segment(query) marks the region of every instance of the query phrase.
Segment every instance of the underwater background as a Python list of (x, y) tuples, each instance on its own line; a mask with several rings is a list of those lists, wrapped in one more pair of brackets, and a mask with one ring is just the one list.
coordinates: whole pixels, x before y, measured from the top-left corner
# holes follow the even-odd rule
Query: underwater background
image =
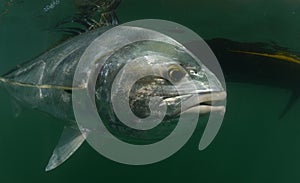
[[(54, 170), (46, 173), (44, 169), (60, 136), (64, 122), (34, 110), (25, 110), (16, 118), (9, 96), (4, 90), (0, 90), (0, 183), (35, 182), (111, 182), (152, 182), (161, 181), (180, 182), (184, 181), (215, 182), (300, 182), (300, 100), (296, 102), (288, 112), (281, 118), (278, 118), (288, 102), (291, 92), (287, 89), (254, 84), (239, 82), (227, 82), (227, 111), (221, 129), (211, 145), (203, 151), (199, 151), (197, 147), (201, 136), (197, 129), (188, 143), (178, 152), (166, 160), (151, 165), (139, 166), (132, 166), (120, 164), (107, 159), (99, 154), (86, 143), (66, 162)], [(222, 38), (243, 42), (274, 42), (279, 45), (289, 48), (295, 52), (300, 51), (300, 2), (296, 0), (271, 0), (267, 1), (259, 0), (206, 0), (123, 0), (116, 12), (121, 23), (139, 19), (152, 18), (170, 20), (186, 26), (198, 33), (203, 39)], [(75, 11), (73, 6), (68, 5), (72, 1), (56, 1), (59, 5), (48, 16), (41, 13), (44, 6), (55, 2), (50, 0), (37, 1), (0, 1), (0, 74), (4, 74), (15, 66), (33, 58), (50, 48), (62, 38), (61, 33), (50, 30), (58, 20), (62, 20)], [(286, 71), (282, 70), (279, 74), (284, 75)]]

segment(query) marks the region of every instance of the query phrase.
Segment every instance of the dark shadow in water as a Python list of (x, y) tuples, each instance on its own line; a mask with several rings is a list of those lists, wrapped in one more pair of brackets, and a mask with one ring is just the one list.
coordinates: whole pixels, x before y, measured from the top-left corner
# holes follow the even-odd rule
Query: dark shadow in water
[(292, 91), (292, 94), (284, 111), (279, 116), (281, 119), (295, 103), (300, 95), (300, 88), (299, 84), (300, 80), (299, 74), (300, 70), (300, 59), (297, 52), (292, 52), (287, 48), (279, 46), (274, 43), (265, 43), (261, 42), (255, 43), (243, 43), (221, 38), (217, 38), (215, 39), (207, 40), (207, 42), (217, 57), (223, 70), (227, 82), (236, 82), (249, 83), (261, 85), (265, 85), (273, 87), (287, 89)]

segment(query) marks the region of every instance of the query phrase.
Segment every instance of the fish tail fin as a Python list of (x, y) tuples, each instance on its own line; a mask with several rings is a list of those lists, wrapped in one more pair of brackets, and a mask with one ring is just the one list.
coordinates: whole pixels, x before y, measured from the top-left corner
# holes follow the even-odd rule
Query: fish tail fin
[(297, 91), (293, 90), (292, 95), (290, 97), (288, 102), (286, 106), (282, 112), (279, 117), (279, 119), (282, 119), (287, 113), (295, 104), (299, 98), (300, 97), (300, 93), (296, 90)]
[[(11, 96), (10, 95), (11, 101), (11, 106), (13, 111), (14, 117), (18, 117), (21, 113), (23, 109), (23, 107), (19, 104), (17, 100)], [(5, 84), (9, 84), (10, 82), (9, 80), (4, 77), (1, 77), (0, 75), (0, 89), (3, 88), (5, 88)]]
[(86, 134), (82, 133), (79, 128), (75, 125), (70, 125), (72, 126), (65, 126), (63, 132), (57, 145), (53, 152), (53, 153), (45, 169), (47, 171), (48, 171), (52, 170), (60, 165), (68, 159), (81, 145), (84, 142)]

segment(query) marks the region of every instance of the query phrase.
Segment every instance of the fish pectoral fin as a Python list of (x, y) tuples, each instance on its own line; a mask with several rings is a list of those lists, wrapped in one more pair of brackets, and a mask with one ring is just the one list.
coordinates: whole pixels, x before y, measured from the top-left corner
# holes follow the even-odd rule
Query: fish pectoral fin
[(13, 115), (15, 118), (19, 117), (22, 111), (23, 111), (23, 107), (14, 99), (12, 99), (11, 102), (12, 112), (13, 110)]
[(59, 141), (55, 149), (54, 150), (52, 155), (45, 170), (49, 171), (57, 167), (68, 159), (81, 145), (84, 142), (86, 134), (82, 133), (79, 128), (75, 125), (71, 126), (65, 126), (63, 132)]

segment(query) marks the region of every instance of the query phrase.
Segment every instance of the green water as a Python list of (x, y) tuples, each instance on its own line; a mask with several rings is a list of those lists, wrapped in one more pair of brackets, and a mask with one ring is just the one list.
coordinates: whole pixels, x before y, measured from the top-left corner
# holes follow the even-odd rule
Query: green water
[[(51, 172), (43, 172), (45, 167), (59, 138), (63, 126), (63, 122), (44, 114), (26, 109), (18, 118), (14, 118), (8, 95), (5, 91), (0, 90), (1, 125), (0, 132), (0, 183), (33, 182), (110, 182), (114, 181), (123, 182), (148, 182), (167, 181), (178, 182), (194, 180), (200, 182), (300, 182), (300, 127), (299, 102), (281, 119), (277, 119), (285, 106), (291, 93), (287, 90), (243, 83), (227, 83), (228, 95), (228, 101), (227, 112), (221, 130), (211, 145), (205, 151), (198, 151), (197, 147), (201, 134), (195, 133), (187, 144), (175, 155), (161, 162), (152, 165), (140, 166), (130, 166), (116, 163), (101, 156), (86, 143), (64, 164)], [(300, 2), (296, 0), (284, 0), (270, 1), (248, 0), (241, 1), (237, 0), (209, 1), (187, 0), (155, 0), (151, 1), (131, 0), (124, 0), (117, 11), (118, 16), (122, 22), (138, 19), (149, 18), (168, 19), (182, 24), (192, 29), (204, 38), (222, 37), (238, 41), (274, 41), (278, 44), (299, 51), (300, 29)], [(65, 11), (57, 11), (54, 16), (43, 18), (36, 18), (34, 14), (41, 5), (51, 1), (42, 1), (38, 4), (32, 1), (9, 8), (9, 13), (0, 18), (0, 73), (5, 73), (16, 65), (34, 57), (50, 47), (60, 38), (58, 34), (47, 31), (57, 17), (67, 16), (73, 9), (66, 4), (62, 7)]]

